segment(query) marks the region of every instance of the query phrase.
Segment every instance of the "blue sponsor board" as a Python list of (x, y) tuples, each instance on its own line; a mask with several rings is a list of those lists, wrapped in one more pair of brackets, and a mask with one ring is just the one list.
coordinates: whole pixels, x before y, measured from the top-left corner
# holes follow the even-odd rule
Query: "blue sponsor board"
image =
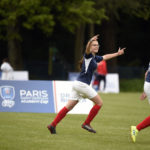
[(53, 90), (52, 81), (8, 81), (4, 80), (6, 81), (0, 81), (0, 112), (28, 112), (51, 113), (55, 113), (54, 101)]

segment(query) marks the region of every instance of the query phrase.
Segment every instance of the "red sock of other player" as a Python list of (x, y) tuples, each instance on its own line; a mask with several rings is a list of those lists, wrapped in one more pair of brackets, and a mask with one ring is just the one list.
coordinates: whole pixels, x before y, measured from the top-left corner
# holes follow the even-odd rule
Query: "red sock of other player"
[(149, 126), (150, 126), (150, 116), (148, 116), (148, 117), (144, 119), (141, 123), (139, 123), (136, 127), (139, 131)]
[(83, 124), (85, 125), (87, 125), (85, 124), (90, 125), (90, 123), (97, 114), (101, 107), (102, 106), (100, 106), (96, 104), (96, 105), (93, 106), (87, 118)]
[(56, 127), (56, 126), (66, 115), (69, 110), (65, 107), (63, 107), (59, 112), (52, 123), (50, 124), (55, 127)]

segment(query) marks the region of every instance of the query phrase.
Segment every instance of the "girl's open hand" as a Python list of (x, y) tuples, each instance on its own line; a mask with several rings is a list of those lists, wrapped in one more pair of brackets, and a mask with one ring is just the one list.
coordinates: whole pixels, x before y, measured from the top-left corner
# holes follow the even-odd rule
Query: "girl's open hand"
[(124, 50), (127, 48), (120, 48), (119, 46), (118, 53), (119, 56), (124, 54)]
[(92, 41), (97, 40), (99, 35), (100, 34), (94, 36), (89, 40)]

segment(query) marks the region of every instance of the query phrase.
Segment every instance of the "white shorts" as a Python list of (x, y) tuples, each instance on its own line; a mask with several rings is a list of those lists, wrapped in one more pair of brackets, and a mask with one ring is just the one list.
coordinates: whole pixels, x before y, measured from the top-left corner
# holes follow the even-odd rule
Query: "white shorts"
[(74, 81), (72, 88), (71, 99), (72, 100), (80, 100), (84, 98), (88, 98), (89, 99), (94, 98), (97, 94), (97, 93), (92, 87), (85, 83), (78, 81)]
[(144, 91), (146, 94), (150, 105), (150, 82), (146, 82), (145, 80), (144, 87)]

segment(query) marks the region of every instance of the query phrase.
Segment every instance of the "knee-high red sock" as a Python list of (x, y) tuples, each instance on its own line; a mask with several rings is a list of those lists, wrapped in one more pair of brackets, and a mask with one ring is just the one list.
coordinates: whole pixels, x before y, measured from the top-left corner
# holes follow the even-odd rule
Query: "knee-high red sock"
[(90, 123), (94, 118), (97, 114), (101, 107), (102, 106), (100, 106), (96, 104), (97, 105), (94, 105), (90, 111), (90, 112), (87, 118), (83, 124), (85, 125), (86, 124), (90, 125)]
[(69, 110), (65, 107), (63, 107), (56, 116), (55, 118), (51, 124), (52, 126), (56, 127), (56, 126), (66, 115)]
[(136, 127), (139, 131), (149, 126), (150, 126), (150, 116), (148, 116), (148, 117), (144, 119), (141, 123), (139, 123)]

